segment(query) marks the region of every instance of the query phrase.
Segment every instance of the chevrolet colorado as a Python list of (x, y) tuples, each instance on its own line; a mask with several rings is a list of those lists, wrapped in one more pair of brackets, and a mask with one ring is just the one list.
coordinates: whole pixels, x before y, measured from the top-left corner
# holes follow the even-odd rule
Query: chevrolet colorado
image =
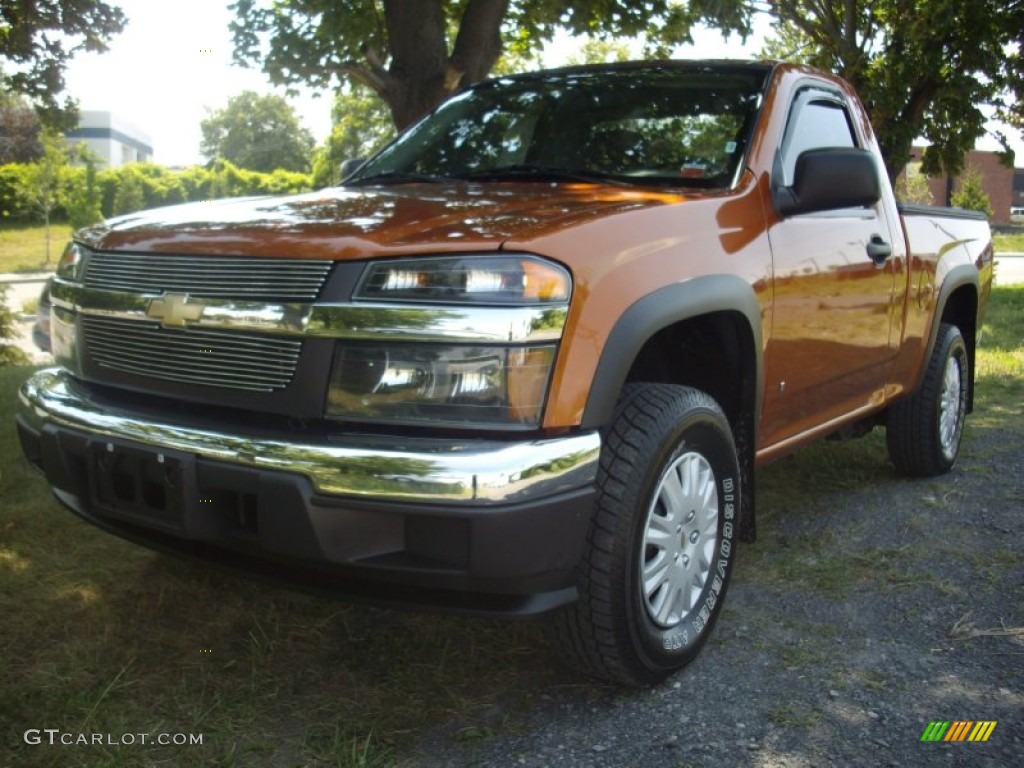
[(571, 68), (489, 80), (457, 94), (370, 159), (338, 187), (297, 196), (197, 203), (128, 215), (76, 233), (52, 282), (52, 343), (58, 367), (36, 372), (22, 387), (17, 422), (26, 457), (45, 473), (57, 499), (80, 517), (132, 541), (368, 601), (490, 615), (545, 615), (550, 638), (568, 661), (589, 674), (636, 685), (656, 681), (695, 657), (719, 615), (740, 541), (755, 537), (754, 468), (819, 437), (856, 435), (884, 425), (892, 463), (911, 476), (943, 474), (956, 462), (965, 415), (972, 409), (975, 343), (992, 277), (992, 241), (985, 218), (961, 211), (900, 206), (893, 196), (865, 110), (846, 83), (817, 71), (783, 63), (665, 62)]

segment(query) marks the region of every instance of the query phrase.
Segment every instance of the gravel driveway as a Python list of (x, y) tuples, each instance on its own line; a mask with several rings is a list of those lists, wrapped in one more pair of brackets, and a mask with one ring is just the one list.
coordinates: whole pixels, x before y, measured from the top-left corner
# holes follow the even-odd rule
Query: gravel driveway
[[(656, 689), (633, 691), (589, 685), (567, 675), (553, 682), (535, 669), (555, 663), (548, 657), (524, 664), (509, 682), (510, 700), (520, 696), (527, 703), (488, 712), (498, 734), (460, 743), (449, 727), (426, 735), (406, 766), (637, 766), (807, 767), (814, 766), (1024, 766), (1024, 431), (1024, 404), (1010, 403), (971, 418), (961, 459), (950, 476), (912, 481), (897, 476), (885, 460), (884, 443), (879, 437), (824, 449), (840, 466), (825, 483), (815, 482), (813, 467), (798, 453), (761, 473), (759, 542), (742, 548), (726, 607), (713, 636), (697, 661)], [(925, 727), (935, 721), (998, 721), (987, 743), (922, 743)], [(797, 499), (785, 489), (803, 486)]]

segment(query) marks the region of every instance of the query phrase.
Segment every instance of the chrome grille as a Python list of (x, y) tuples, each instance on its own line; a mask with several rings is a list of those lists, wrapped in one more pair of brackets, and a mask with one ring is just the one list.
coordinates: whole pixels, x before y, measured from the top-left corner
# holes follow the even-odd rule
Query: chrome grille
[(135, 293), (158, 294), (163, 292), (186, 293), (192, 296), (254, 300), (294, 301), (316, 299), (333, 264), (328, 261), (226, 257), (149, 255), (90, 252), (85, 263), (84, 283), (87, 288)]
[(301, 351), (301, 341), (219, 330), (171, 329), (152, 323), (93, 316), (82, 316), (82, 330), (87, 353), (95, 363), (103, 368), (175, 382), (213, 386), (252, 392), (271, 392), (289, 385)]

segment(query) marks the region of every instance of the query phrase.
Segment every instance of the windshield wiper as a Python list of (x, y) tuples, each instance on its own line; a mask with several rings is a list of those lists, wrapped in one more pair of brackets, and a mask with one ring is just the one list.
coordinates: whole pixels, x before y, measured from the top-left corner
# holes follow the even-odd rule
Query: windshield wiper
[(354, 186), (378, 184), (392, 184), (414, 182), (436, 183), (451, 180), (447, 177), (414, 172), (390, 170), (375, 174), (355, 178), (345, 182), (345, 186)]
[(452, 174), (452, 178), (480, 180), (489, 180), (520, 179), (542, 181), (573, 181), (587, 183), (605, 183), (629, 186), (629, 182), (615, 175), (598, 171), (591, 171), (561, 167), (522, 164), (496, 167)]

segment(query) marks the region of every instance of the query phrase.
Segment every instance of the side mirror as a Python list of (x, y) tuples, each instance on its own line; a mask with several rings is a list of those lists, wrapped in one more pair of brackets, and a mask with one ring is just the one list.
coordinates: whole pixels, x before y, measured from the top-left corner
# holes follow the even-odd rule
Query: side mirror
[(872, 206), (881, 198), (881, 189), (875, 157), (868, 150), (852, 148), (823, 148), (804, 151), (797, 159), (792, 187), (785, 187), (779, 183), (773, 187), (773, 200), (780, 216), (789, 216), (835, 209)]
[(357, 171), (365, 163), (367, 158), (363, 157), (356, 157), (344, 160), (340, 166), (340, 174), (342, 181)]

